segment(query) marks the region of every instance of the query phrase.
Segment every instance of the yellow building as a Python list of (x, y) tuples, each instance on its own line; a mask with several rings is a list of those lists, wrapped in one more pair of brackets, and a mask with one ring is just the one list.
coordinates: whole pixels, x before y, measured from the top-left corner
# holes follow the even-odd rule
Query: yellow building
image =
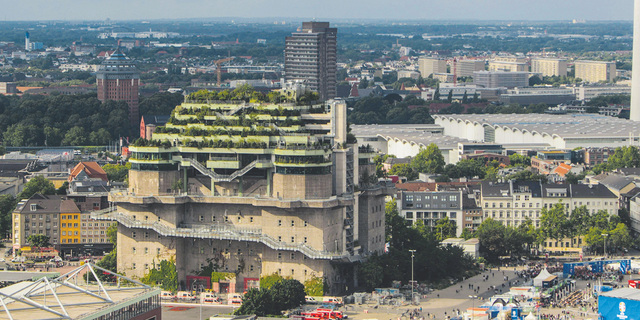
[(580, 60), (575, 62), (574, 66), (575, 70), (575, 77), (581, 79), (585, 82), (609, 82), (614, 80), (616, 76), (616, 69), (615, 62), (599, 61), (594, 61)]
[(80, 213), (78, 209), (78, 212), (72, 213), (69, 212), (61, 213), (60, 217), (61, 229), (60, 227), (61, 233), (60, 240), (61, 238), (61, 244), (65, 244), (80, 243), (80, 237), (81, 233), (80, 226), (81, 225), (80, 218)]
[(551, 59), (539, 58), (531, 60), (531, 69), (532, 73), (539, 74), (543, 76), (567, 76), (567, 61), (564, 59)]

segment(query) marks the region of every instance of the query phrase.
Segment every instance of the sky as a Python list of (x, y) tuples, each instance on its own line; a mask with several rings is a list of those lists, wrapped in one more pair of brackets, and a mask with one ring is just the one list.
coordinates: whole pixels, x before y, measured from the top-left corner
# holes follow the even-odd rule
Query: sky
[(72, 0), (0, 0), (0, 21), (83, 20), (140, 20), (231, 17), (250, 18), (284, 18), (307, 19), (374, 19), (403, 20), (581, 20), (632, 20), (633, 0), (436, 0), (264, 0)]

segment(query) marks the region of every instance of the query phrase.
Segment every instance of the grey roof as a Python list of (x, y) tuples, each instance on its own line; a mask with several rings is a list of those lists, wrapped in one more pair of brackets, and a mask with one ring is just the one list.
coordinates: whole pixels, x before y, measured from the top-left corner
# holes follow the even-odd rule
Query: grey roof
[(440, 126), (429, 124), (425, 125), (421, 124), (399, 125), (379, 125), (351, 125), (352, 132), (356, 137), (375, 136), (379, 136), (387, 140), (394, 139), (402, 141), (412, 142), (421, 145), (425, 147), (434, 142), (441, 149), (446, 149), (457, 148), (458, 142), (469, 142), (469, 140), (437, 133), (428, 132), (432, 129), (437, 129), (441, 130)]
[(571, 196), (574, 198), (612, 198), (616, 199), (618, 197), (610, 191), (607, 187), (601, 184), (592, 185), (580, 184), (570, 184), (571, 192)]
[(565, 114), (561, 115), (547, 114), (500, 114), (463, 114), (461, 115), (433, 115), (434, 118), (453, 119), (497, 127), (499, 126), (513, 129), (524, 130), (541, 134), (557, 135), (563, 138), (621, 137), (628, 138), (630, 133), (638, 135), (638, 126), (636, 122), (624, 119), (596, 114)]
[(633, 178), (620, 175), (607, 175), (607, 176), (599, 181), (602, 184), (608, 187), (609, 188), (616, 190), (620, 190), (624, 188), (630, 184), (634, 183), (634, 179)]
[(142, 116), (145, 122), (145, 125), (154, 125), (158, 126), (163, 125), (167, 123), (170, 117), (170, 115), (144, 115)]
[[(36, 193), (30, 199), (19, 202), (14, 212), (29, 214), (36, 213), (40, 214), (57, 213), (66, 212), (70, 213), (81, 212), (73, 200), (67, 200), (65, 196), (51, 195), (46, 195)], [(31, 211), (31, 204), (36, 204), (37, 211)]]
[(555, 198), (559, 198), (556, 196), (550, 196), (549, 193), (565, 192), (566, 196), (561, 197), (582, 198), (618, 198), (607, 187), (601, 184), (588, 185), (584, 184), (542, 184), (536, 181), (522, 181), (513, 183), (513, 191), (508, 183), (498, 183), (482, 182), (482, 197), (512, 197), (512, 192), (520, 190), (523, 186), (531, 192), (532, 197)]
[(619, 172), (626, 176), (633, 175), (640, 175), (640, 168), (621, 168), (617, 170), (619, 171)]
[(632, 300), (640, 300), (640, 290), (633, 288), (620, 288), (622, 289), (618, 289), (607, 292), (603, 292), (599, 294), (602, 296), (627, 299)]

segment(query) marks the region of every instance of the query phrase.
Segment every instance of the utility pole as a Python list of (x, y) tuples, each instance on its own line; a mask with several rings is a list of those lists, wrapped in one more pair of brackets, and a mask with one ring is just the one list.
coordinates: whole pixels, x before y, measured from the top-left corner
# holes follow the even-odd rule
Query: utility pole
[(409, 250), (410, 253), (411, 251), (411, 302), (413, 305), (414, 295), (414, 255), (416, 251), (417, 250)]
[(602, 234), (603, 238), (604, 246), (603, 251), (605, 259), (606, 259), (606, 239), (608, 235), (609, 234), (604, 233)]

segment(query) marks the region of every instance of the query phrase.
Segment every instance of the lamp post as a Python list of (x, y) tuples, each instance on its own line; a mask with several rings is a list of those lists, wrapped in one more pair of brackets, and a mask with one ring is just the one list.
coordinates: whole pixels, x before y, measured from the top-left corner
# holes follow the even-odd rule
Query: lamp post
[(605, 259), (606, 259), (606, 236), (607, 238), (608, 234), (604, 233), (600, 235), (604, 236), (603, 237), (604, 246), (603, 251)]
[(472, 309), (470, 317), (471, 320), (474, 318), (475, 301), (476, 298), (477, 300), (477, 296), (473, 295), (471, 295), (467, 296), (471, 299), (472, 299)]
[(410, 253), (411, 251), (411, 302), (413, 305), (414, 297), (414, 255), (416, 251), (417, 250), (409, 250)]

